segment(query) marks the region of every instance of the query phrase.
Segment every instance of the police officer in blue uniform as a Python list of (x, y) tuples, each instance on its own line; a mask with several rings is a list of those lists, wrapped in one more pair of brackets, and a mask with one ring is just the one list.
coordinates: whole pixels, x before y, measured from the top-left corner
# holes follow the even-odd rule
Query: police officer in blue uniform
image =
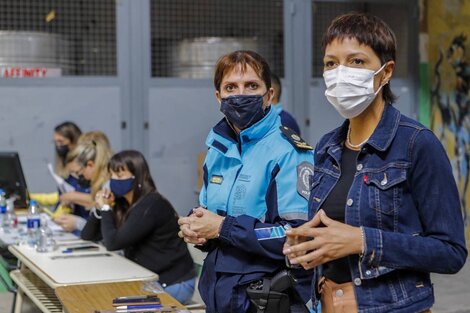
[[(200, 207), (193, 209), (189, 216), (180, 218), (180, 237), (209, 253), (204, 263), (199, 285), (200, 294), (206, 305), (206, 312), (254, 312), (246, 291), (248, 285), (287, 267), (281, 250), (285, 240), (285, 230), (303, 224), (307, 219), (307, 208), (309, 193), (309, 178), (313, 173), (312, 148), (292, 131), (281, 125), (280, 117), (270, 106), (273, 95), (270, 67), (261, 56), (252, 51), (236, 51), (221, 57), (216, 66), (214, 84), (221, 111), (225, 116), (209, 133), (206, 142), (209, 148), (204, 165), (204, 183), (200, 195)], [(304, 305), (309, 300), (311, 273), (300, 269), (293, 272), (298, 282), (295, 288)]]

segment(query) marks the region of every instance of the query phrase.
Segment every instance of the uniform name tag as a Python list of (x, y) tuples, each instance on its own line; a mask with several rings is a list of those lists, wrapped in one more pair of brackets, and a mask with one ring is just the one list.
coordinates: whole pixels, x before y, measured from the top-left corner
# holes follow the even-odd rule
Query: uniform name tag
[(223, 176), (215, 175), (213, 175), (210, 180), (210, 183), (217, 184), (221, 184), (223, 181)]

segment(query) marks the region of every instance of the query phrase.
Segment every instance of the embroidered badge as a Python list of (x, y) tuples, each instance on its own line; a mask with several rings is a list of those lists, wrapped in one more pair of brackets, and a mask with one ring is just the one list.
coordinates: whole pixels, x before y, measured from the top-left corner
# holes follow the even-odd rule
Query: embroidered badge
[(306, 161), (303, 162), (297, 166), (297, 190), (299, 194), (303, 197), (308, 200), (310, 195), (310, 178), (314, 173), (314, 168), (312, 164)]

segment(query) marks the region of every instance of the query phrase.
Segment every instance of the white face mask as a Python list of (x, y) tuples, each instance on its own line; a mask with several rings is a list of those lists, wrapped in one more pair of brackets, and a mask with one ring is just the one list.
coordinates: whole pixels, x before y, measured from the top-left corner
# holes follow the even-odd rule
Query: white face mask
[(368, 69), (354, 68), (340, 65), (334, 69), (323, 72), (324, 80), (327, 88), (325, 94), (328, 100), (341, 115), (347, 119), (356, 117), (364, 111), (372, 102), (380, 91), (384, 84), (379, 87), (377, 91), (374, 91), (374, 77), (385, 67), (386, 63), (376, 72)]

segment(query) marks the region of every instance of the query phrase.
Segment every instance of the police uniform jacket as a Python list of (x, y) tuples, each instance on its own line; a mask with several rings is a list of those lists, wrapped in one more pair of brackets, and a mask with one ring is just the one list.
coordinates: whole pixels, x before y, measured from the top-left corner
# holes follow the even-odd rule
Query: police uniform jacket
[[(220, 232), (219, 238), (211, 240), (201, 248), (210, 251), (204, 263), (199, 286), (199, 291), (207, 307), (207, 312), (246, 312), (250, 304), (245, 290), (249, 283), (271, 275), (286, 266), (282, 249), (285, 239), (285, 229), (298, 226), (306, 221), (308, 217), (309, 178), (313, 173), (313, 154), (310, 147), (295, 134), (282, 127), (279, 115), (272, 108), (263, 119), (237, 134), (233, 130), (224, 118), (209, 133), (206, 142), (209, 148), (204, 165), (204, 182), (200, 195), (200, 205), (215, 213), (225, 217)], [(298, 292), (307, 303), (309, 297), (311, 274), (302, 269), (293, 274), (299, 279)]]

